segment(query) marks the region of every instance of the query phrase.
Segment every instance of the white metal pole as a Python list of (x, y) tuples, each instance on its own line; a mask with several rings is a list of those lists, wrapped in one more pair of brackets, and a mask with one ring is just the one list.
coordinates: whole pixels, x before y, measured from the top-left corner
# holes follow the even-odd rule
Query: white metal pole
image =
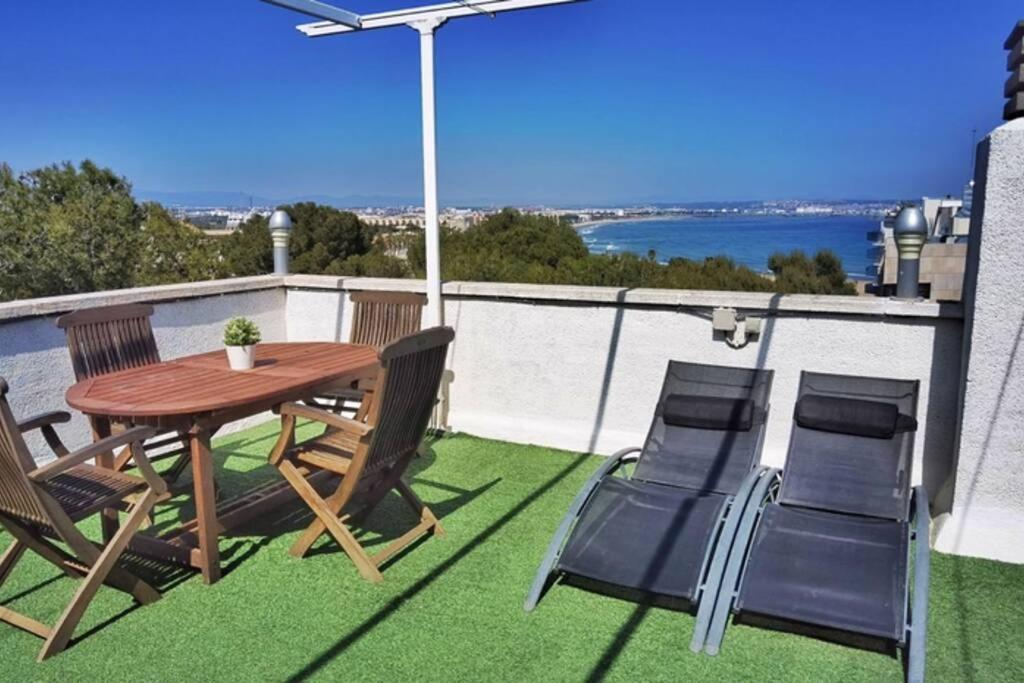
[(430, 18), (410, 24), (420, 33), (421, 65), (423, 160), (425, 219), (425, 247), (427, 290), (427, 300), (425, 328), (443, 324), (442, 286), (441, 281), (436, 148), (436, 118), (434, 72), (434, 32), (444, 21), (439, 18)]

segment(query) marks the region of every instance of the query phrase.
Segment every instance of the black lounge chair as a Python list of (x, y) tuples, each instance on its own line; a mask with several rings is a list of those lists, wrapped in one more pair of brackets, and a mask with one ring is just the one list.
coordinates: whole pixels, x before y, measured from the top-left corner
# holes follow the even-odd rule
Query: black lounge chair
[[(656, 412), (643, 448), (629, 448), (609, 458), (577, 496), (559, 528), (536, 575), (524, 608), (531, 612), (549, 586), (561, 577), (580, 580), (588, 587), (630, 597), (637, 595), (667, 598), (667, 604), (703, 605), (698, 614), (699, 643), (709, 622), (721, 572), (746, 499), (754, 490), (761, 499), (771, 471), (759, 467), (773, 371), (674, 362), (670, 361)], [(631, 477), (612, 476), (630, 462), (637, 463)], [(714, 554), (714, 548), (724, 546), (727, 552)], [(700, 601), (706, 593), (713, 599)]]
[[(806, 373), (802, 374), (790, 445), (781, 486), (767, 494), (765, 501), (750, 501), (729, 559), (705, 648), (710, 655), (718, 652), (730, 612), (776, 627), (862, 644), (876, 643), (910, 650), (904, 658), (909, 681), (923, 681), (924, 673), (929, 571), (928, 500), (922, 486), (911, 489), (912, 459), (919, 382)], [(916, 538), (916, 555), (911, 563), (912, 543)], [(910, 578), (912, 565), (914, 576), (912, 596)]]

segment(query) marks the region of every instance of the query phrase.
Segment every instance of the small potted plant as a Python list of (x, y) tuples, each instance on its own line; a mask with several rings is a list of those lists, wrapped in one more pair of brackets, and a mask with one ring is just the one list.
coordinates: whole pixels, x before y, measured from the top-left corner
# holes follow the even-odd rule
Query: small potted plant
[(224, 342), (226, 349), (229, 363), (231, 370), (249, 370), (254, 367), (255, 355), (255, 345), (261, 341), (261, 334), (257, 325), (252, 321), (243, 317), (235, 317), (230, 320), (225, 327), (224, 334)]

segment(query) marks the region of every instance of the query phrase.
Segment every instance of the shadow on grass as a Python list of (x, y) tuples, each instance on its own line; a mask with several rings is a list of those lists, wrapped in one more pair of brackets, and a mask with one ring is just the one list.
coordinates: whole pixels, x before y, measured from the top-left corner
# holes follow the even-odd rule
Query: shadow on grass
[(40, 582), (17, 593), (7, 597), (0, 601), (0, 606), (5, 606), (13, 603), (20, 599), (38, 591), (54, 583), (63, 578), (67, 578), (67, 575), (63, 573), (58, 573), (53, 576)]
[(296, 673), (289, 677), (288, 681), (302, 681), (312, 676), (387, 619), (397, 610), (420, 593), (450, 569), (464, 559), (496, 533), (588, 460), (588, 455), (579, 455), (557, 474), (460, 547), (455, 553), (410, 587), (391, 600), (373, 615)]
[(954, 598), (957, 629), (957, 644), (959, 652), (957, 659), (959, 663), (961, 681), (975, 681), (975, 669), (970, 638), (969, 597), (965, 595), (965, 578), (963, 574), (963, 558), (951, 554), (949, 558), (953, 566), (953, 594)]
[(619, 629), (615, 636), (606, 648), (599, 660), (587, 677), (588, 683), (595, 683), (603, 680), (620, 653), (626, 646), (637, 629), (646, 617), (651, 608), (649, 604), (640, 604), (634, 609), (629, 618)]
[[(359, 512), (352, 525), (353, 534), (366, 550), (372, 551), (375, 546), (386, 544), (398, 538), (419, 522), (419, 518), (412, 515), (409, 509), (395, 492), (391, 492), (385, 500), (371, 510)], [(455, 496), (439, 503), (433, 503), (428, 505), (441, 522), (461, 508), (468, 505), (499, 483), (502, 478), (497, 478), (475, 489), (466, 490), (445, 486), (443, 490), (456, 492)], [(307, 557), (343, 552), (334, 540), (325, 531), (321, 543), (307, 553)], [(313, 514), (303, 505), (303, 518), (292, 518), (299, 523), (295, 528), (305, 528), (313, 519)], [(421, 537), (417, 543), (407, 547), (383, 565), (391, 564), (429, 536), (428, 534)], [(432, 484), (423, 480), (415, 479), (411, 482), (419, 486)]]

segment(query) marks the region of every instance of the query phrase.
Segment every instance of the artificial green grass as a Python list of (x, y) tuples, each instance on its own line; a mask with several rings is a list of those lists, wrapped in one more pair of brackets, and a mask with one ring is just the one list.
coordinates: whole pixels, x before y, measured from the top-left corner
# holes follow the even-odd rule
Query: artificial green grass
[[(306, 560), (293, 559), (286, 551), (307, 519), (295, 507), (266, 520), (245, 535), (220, 541), (229, 571), (218, 585), (206, 586), (193, 574), (167, 588), (161, 601), (136, 609), (129, 597), (104, 588), (86, 614), (70, 649), (41, 665), (34, 662), (42, 640), (0, 623), (0, 680), (296, 680), (306, 678), (330, 680), (490, 681), (673, 680), (786, 680), (901, 681), (902, 663), (891, 656), (739, 624), (730, 625), (721, 655), (713, 658), (688, 652), (693, 620), (688, 614), (650, 608), (564, 586), (554, 586), (532, 615), (522, 612), (523, 599), (552, 534), (572, 498), (601, 461), (595, 457), (455, 435), (436, 442), (410, 473), (413, 487), (442, 518), (448, 537), (427, 539), (388, 565), (382, 586), (362, 581), (344, 554), (324, 540)], [(934, 554), (927, 676), (933, 681), (1012, 680), (1024, 671), (1020, 635), (1024, 630), (1024, 567)], [(76, 584), (40, 559), (27, 555), (0, 593), (0, 602), (52, 623), (69, 600)], [(276, 435), (276, 425), (267, 425), (217, 442), (220, 485), (230, 493), (277, 475), (264, 461)], [(386, 501), (367, 521), (363, 539), (379, 545), (416, 521), (398, 499)], [(165, 526), (188, 509), (162, 509), (155, 524)]]

